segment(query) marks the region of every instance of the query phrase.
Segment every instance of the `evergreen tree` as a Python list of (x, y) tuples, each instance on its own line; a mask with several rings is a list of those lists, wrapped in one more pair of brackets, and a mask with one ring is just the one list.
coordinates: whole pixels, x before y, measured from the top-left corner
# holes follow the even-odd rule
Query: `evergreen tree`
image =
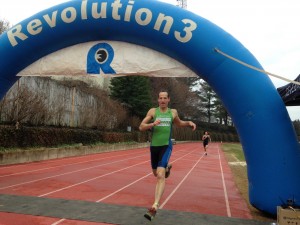
[(229, 115), (226, 109), (223, 105), (219, 97), (215, 94), (213, 102), (214, 110), (214, 116), (219, 119), (219, 123), (222, 124), (223, 124), (224, 121), (224, 125), (228, 125), (229, 121)]
[(152, 106), (151, 101), (149, 78), (145, 77), (137, 76), (128, 76), (124, 77), (115, 77), (111, 79), (110, 88), (110, 95), (112, 98), (117, 100), (123, 104), (125, 108), (127, 108), (132, 116), (136, 116), (140, 118), (144, 117), (151, 106)]
[(203, 112), (206, 116), (209, 123), (211, 122), (211, 117), (213, 114), (213, 102), (215, 93), (214, 92), (212, 88), (204, 81), (201, 82), (201, 87), (199, 91), (197, 91), (197, 93), (199, 96), (201, 101), (200, 106), (202, 108)]

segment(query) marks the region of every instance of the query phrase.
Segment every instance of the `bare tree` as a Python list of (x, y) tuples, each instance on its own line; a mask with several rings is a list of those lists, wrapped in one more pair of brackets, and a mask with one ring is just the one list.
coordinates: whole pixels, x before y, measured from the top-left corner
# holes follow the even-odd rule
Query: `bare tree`
[(2, 21), (0, 18), (0, 34), (4, 33), (6, 31), (10, 28), (10, 23), (6, 20), (2, 19)]
[[(117, 128), (124, 124), (127, 117), (127, 113), (123, 106), (117, 101), (107, 98), (101, 98), (101, 102), (99, 97), (99, 101), (97, 105), (98, 107), (97, 111), (96, 120), (97, 128), (105, 130), (112, 130)], [(106, 95), (104, 93), (104, 92), (102, 94)]]
[(2, 102), (2, 108), (2, 112), (4, 112), (4, 116), (6, 121), (16, 122), (29, 123), (37, 125), (40, 124), (44, 124), (49, 116), (47, 108), (44, 99), (45, 97), (31, 91), (30, 91), (28, 87), (24, 86), (20, 86), (17, 90), (11, 89), (7, 94), (5, 98)]
[(98, 127), (99, 129), (112, 130), (124, 126), (127, 116), (127, 112), (120, 103), (115, 101), (110, 98), (107, 92), (94, 87), (89, 87), (81, 81), (71, 81), (70, 83), (66, 81), (60, 82), (46, 78), (33, 78), (28, 77), (20, 78), (21, 82), (17, 82), (9, 91), (4, 99), (0, 103), (0, 111), (1, 121), (5, 121), (13, 123), (19, 122), (37, 125), (43, 124), (48, 125), (70, 126), (72, 119), (72, 124), (76, 127)]
[(6, 96), (4, 96), (4, 97), (0, 102), (0, 121), (2, 121), (3, 120), (5, 111), (3, 110), (5, 110), (6, 100)]
[(85, 98), (82, 103), (81, 107), (79, 109), (79, 123), (78, 123), (80, 127), (91, 127), (95, 126), (95, 115), (97, 114), (96, 107), (93, 105), (91, 105), (87, 98)]

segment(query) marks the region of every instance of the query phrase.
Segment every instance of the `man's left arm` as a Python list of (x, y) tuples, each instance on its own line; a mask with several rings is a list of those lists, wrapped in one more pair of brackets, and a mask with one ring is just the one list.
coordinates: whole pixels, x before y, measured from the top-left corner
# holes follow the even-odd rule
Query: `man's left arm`
[(185, 127), (190, 126), (194, 132), (195, 128), (196, 130), (196, 124), (191, 121), (184, 121), (179, 118), (178, 113), (176, 109), (172, 109), (173, 119), (174, 117), (173, 121), (175, 125), (181, 127)]

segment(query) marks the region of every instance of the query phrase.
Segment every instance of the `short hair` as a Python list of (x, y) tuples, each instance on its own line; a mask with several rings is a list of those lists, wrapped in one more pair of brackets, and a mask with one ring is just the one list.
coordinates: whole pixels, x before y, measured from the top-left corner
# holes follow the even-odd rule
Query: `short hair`
[(169, 97), (169, 92), (166, 90), (161, 90), (160, 92), (159, 90), (158, 96), (159, 98), (159, 94), (163, 92), (166, 92), (167, 94), (168, 99)]

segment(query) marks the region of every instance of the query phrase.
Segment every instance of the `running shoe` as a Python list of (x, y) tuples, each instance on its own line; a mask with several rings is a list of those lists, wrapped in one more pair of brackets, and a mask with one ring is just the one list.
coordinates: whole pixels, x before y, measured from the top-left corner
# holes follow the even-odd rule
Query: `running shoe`
[(151, 207), (145, 215), (144, 213), (144, 217), (150, 221), (152, 221), (154, 218), (156, 214), (157, 210), (153, 207), (152, 208)]
[(172, 168), (172, 164), (169, 164), (166, 168), (165, 178), (167, 178), (171, 175), (170, 174)]

